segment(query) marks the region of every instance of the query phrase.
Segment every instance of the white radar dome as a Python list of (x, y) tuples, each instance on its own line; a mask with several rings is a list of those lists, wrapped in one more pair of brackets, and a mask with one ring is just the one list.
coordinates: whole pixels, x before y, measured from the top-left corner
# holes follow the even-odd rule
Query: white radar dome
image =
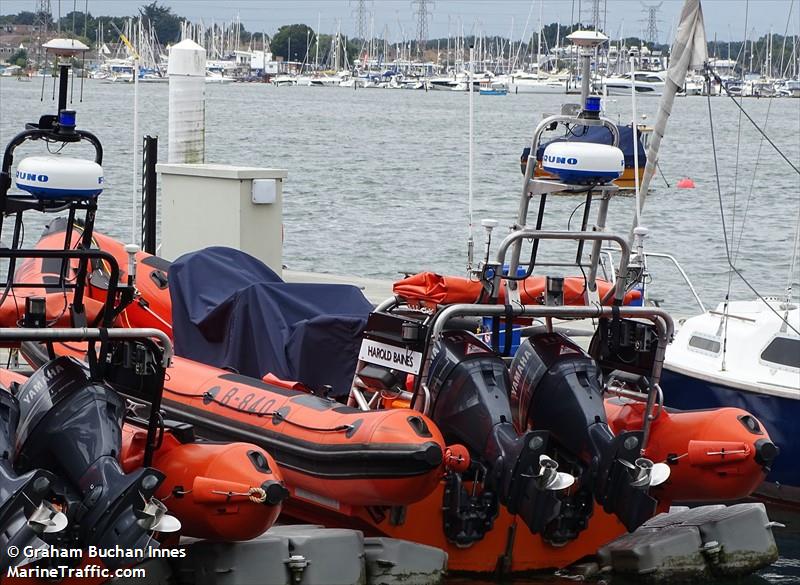
[(546, 146), (542, 158), (542, 168), (549, 173), (556, 175), (562, 182), (569, 184), (607, 183), (620, 177), (624, 171), (625, 165), (623, 152), (617, 147), (595, 143), (562, 141), (552, 143)]
[(24, 159), (19, 163), (15, 175), (15, 183), (17, 187), (40, 199), (64, 199), (87, 198), (95, 197), (102, 192), (104, 184), (103, 168), (93, 161), (62, 156), (32, 156)]

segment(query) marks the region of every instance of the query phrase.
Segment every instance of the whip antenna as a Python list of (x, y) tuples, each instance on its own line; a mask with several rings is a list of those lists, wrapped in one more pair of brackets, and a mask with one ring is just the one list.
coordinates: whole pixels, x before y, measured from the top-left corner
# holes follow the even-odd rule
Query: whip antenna
[(469, 107), (468, 156), (468, 254), (467, 271), (471, 274), (473, 267), (474, 248), (473, 227), (473, 117), (474, 109), (473, 102), (474, 98), (473, 93), (474, 59), (474, 45), (470, 44), (470, 62), (468, 74)]

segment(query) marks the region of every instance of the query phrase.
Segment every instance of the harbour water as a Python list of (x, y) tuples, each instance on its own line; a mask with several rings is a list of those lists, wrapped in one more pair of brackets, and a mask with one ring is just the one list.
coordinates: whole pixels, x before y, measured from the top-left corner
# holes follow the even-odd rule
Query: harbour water
[[(468, 198), (467, 162), (468, 94), (459, 92), (271, 86), (260, 84), (206, 85), (206, 162), (287, 168), (290, 173), (284, 188), (285, 241), (283, 262), (292, 269), (395, 279), (403, 271), (431, 270), (459, 274), (465, 270)], [(720, 178), (731, 249), (740, 270), (762, 294), (783, 294), (786, 288), (794, 230), (798, 220), (800, 179), (744, 119), (729, 98), (711, 98)], [(724, 299), (729, 281), (714, 169), (706, 97), (677, 98), (662, 149), (660, 168), (671, 187), (655, 176), (642, 221), (650, 229), (647, 250), (674, 254), (686, 269), (707, 305)], [(475, 96), (474, 220), (477, 242), (482, 242), (480, 218), (498, 218), (502, 230), (515, 217), (521, 183), (519, 156), (543, 114), (557, 113), (563, 100), (576, 101), (578, 96), (529, 95)], [(114, 236), (131, 239), (133, 87), (86, 79), (82, 103), (78, 103), (79, 83), (73, 92), (80, 126), (94, 130), (105, 145), (106, 188), (99, 212), (99, 228)], [(51, 79), (46, 81), (44, 103), (40, 102), (41, 79), (28, 84), (0, 77), (0, 140), (4, 145), (20, 128), (20, 120), (33, 120), (53, 109)], [(800, 99), (744, 99), (744, 107), (795, 164), (800, 160)], [(140, 133), (160, 136), (160, 160), (167, 159), (167, 84), (140, 84)], [(653, 260), (654, 292), (668, 309), (684, 313), (697, 311), (676, 272), (662, 261)], [(560, 230), (583, 197), (556, 197), (549, 205), (545, 225)], [(612, 202), (609, 220), (611, 227), (627, 233), (633, 217), (633, 198), (622, 195)], [(629, 97), (607, 98), (606, 111), (613, 120), (631, 120)], [(659, 99), (650, 97), (637, 100), (639, 122), (653, 123)], [(734, 275), (731, 297), (750, 298), (753, 294)], [(551, 242), (542, 249), (543, 258), (563, 257), (564, 249)], [(696, 182), (696, 189), (675, 189), (676, 180), (689, 176)], [(800, 274), (797, 265), (792, 280), (799, 291)], [(580, 208), (571, 221), (580, 221)]]
[[(462, 274), (466, 259), (467, 215), (467, 93), (433, 92), (231, 84), (206, 86), (206, 162), (285, 168), (290, 172), (284, 188), (284, 263), (292, 269), (393, 279), (405, 271), (429, 270)], [(706, 97), (678, 98), (661, 152), (663, 177), (655, 178), (642, 221), (650, 229), (647, 250), (674, 254), (687, 271), (707, 305), (722, 301), (731, 285), (731, 298), (752, 298), (752, 292), (727, 270)], [(762, 295), (783, 295), (789, 282), (800, 291), (800, 273), (788, 274), (794, 231), (800, 214), (800, 179), (767, 144), (727, 98), (711, 98), (723, 203), (732, 251), (738, 268)], [(577, 96), (514, 95), (475, 97), (474, 224), (489, 216), (507, 227), (515, 215), (521, 183), (519, 156), (541, 116), (559, 111), (562, 101), (576, 101)], [(74, 92), (79, 127), (93, 130), (104, 144), (107, 189), (101, 198), (97, 229), (130, 241), (132, 209), (132, 86), (86, 80), (81, 104), (78, 80)], [(22, 84), (11, 78), (0, 78), (0, 144), (5, 144), (27, 122), (53, 110), (51, 79), (46, 80), (44, 103), (40, 102), (41, 80)], [(760, 100), (748, 99), (743, 106), (796, 165), (800, 160), (800, 99)], [(167, 160), (167, 84), (142, 84), (140, 91), (140, 133), (160, 136), (160, 159)], [(794, 521), (780, 534), (783, 559), (753, 583), (800, 583), (800, 534)], [(682, 315), (698, 311), (673, 268), (653, 262), (653, 292), (666, 308)], [(582, 197), (556, 197), (550, 205), (544, 226), (564, 229)], [(609, 220), (611, 227), (627, 233), (633, 216), (633, 198), (623, 195), (612, 202)], [(607, 100), (604, 107), (611, 119), (631, 120), (630, 99), (621, 97)], [(645, 97), (637, 102), (640, 123), (653, 123), (659, 99)], [(565, 248), (550, 244), (542, 249), (542, 259), (563, 258)], [(674, 188), (677, 179), (689, 176), (698, 187), (687, 191)], [(26, 226), (30, 245), (38, 238), (39, 227), (30, 221)], [(34, 150), (25, 146), (17, 150), (19, 157)], [(581, 221), (578, 208), (571, 221)], [(529, 583), (551, 583), (550, 578)]]

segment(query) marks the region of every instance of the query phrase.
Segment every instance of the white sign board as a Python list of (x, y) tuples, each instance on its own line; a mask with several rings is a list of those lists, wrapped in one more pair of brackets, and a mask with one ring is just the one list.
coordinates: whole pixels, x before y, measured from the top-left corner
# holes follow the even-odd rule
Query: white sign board
[(421, 370), (423, 357), (422, 352), (410, 350), (405, 348), (397, 347), (369, 339), (363, 339), (359, 354), (359, 359), (365, 362), (413, 374), (419, 374)]

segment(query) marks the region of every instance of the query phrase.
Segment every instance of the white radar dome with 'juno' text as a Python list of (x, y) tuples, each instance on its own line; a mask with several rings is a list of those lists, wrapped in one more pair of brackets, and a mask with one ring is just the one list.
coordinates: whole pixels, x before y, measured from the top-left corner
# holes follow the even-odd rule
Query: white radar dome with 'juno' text
[(29, 193), (36, 198), (45, 199), (70, 199), (95, 197), (102, 192), (104, 184), (103, 168), (95, 162), (83, 159), (79, 159), (63, 156), (32, 156), (24, 159), (19, 163), (15, 175), (15, 183), (18, 188)]
[(545, 148), (542, 158), (542, 168), (549, 173), (556, 175), (562, 182), (569, 184), (600, 184), (612, 181), (620, 177), (624, 171), (625, 165), (623, 152), (619, 148), (609, 145), (593, 143), (564, 141), (551, 143)]

